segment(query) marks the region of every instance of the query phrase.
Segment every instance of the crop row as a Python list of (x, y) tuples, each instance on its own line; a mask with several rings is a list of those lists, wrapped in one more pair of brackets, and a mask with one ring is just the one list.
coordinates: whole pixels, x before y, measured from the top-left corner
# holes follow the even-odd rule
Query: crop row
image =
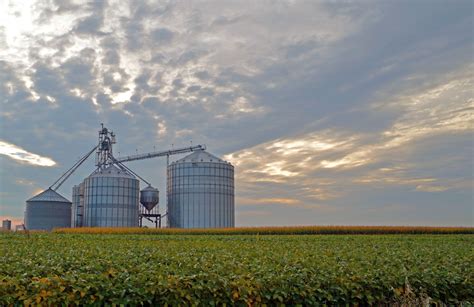
[(295, 227), (251, 227), (231, 228), (209, 229), (188, 229), (166, 228), (159, 229), (149, 228), (102, 228), (98, 227), (70, 228), (62, 228), (53, 230), (55, 233), (98, 234), (148, 234), (171, 235), (177, 235), (181, 234), (188, 235), (254, 235), (258, 234), (263, 235), (295, 235), (318, 234), (474, 234), (474, 227), (431, 227), (409, 226), (297, 226)]
[(27, 236), (16, 234), (0, 234), (0, 306), (37, 304), (50, 305), (120, 304), (129, 305), (236, 305), (240, 306), (273, 305), (356, 305), (399, 304), (418, 305), (429, 303), (442, 303), (454, 305), (474, 303), (474, 263), (472, 258), (474, 235), (447, 235), (443, 236), (425, 235), (392, 235), (284, 236), (194, 236), (86, 235), (45, 233)]

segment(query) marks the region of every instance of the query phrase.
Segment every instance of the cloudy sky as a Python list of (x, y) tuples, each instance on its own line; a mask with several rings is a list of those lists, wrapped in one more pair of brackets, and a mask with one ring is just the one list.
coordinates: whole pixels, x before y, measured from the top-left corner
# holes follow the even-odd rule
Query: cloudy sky
[[(116, 156), (206, 143), (209, 151), (233, 163), (236, 169), (236, 226), (326, 224), (371, 225), (473, 225), (473, 213), (474, 5), (472, 1), (417, 0), (413, 1), (130, 1), (0, 1), (0, 217), (22, 221), (26, 199), (46, 188), (95, 144), (101, 122), (117, 134)], [(165, 159), (130, 162), (129, 167), (165, 191)], [(71, 187), (93, 171), (94, 163), (92, 159), (58, 191), (70, 199)]]

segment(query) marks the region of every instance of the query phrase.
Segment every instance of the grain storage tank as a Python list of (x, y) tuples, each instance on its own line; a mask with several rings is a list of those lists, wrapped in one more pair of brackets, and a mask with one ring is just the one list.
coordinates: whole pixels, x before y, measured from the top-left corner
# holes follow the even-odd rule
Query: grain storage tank
[(105, 168), (98, 170), (85, 179), (83, 183), (84, 187), (84, 207), (83, 226), (88, 227), (138, 227), (139, 183), (139, 182), (132, 174), (113, 165), (110, 165)]
[(149, 186), (144, 189), (140, 191), (140, 203), (145, 207), (147, 211), (152, 211), (159, 202), (159, 193), (158, 189), (155, 188), (149, 185)]
[(84, 207), (84, 190), (82, 182), (80, 185), (77, 185), (73, 186), (72, 195), (72, 204), (71, 223), (71, 227), (82, 227), (83, 223)]
[(170, 227), (181, 228), (207, 228), (234, 227), (234, 167), (230, 164), (205, 151), (201, 150), (193, 153), (169, 165), (167, 171), (168, 218)]
[(71, 227), (71, 202), (50, 188), (26, 201), (25, 222), (26, 229), (33, 230), (52, 230), (53, 228), (64, 227)]
[(5, 219), (7, 220), (3, 220), (2, 223), (2, 229), (5, 230), (6, 230), (10, 231), (11, 229), (11, 220)]

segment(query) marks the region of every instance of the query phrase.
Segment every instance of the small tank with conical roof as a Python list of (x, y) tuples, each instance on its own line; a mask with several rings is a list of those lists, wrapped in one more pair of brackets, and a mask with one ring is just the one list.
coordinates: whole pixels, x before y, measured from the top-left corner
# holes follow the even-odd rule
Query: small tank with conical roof
[(71, 202), (49, 187), (48, 189), (31, 198), (26, 201), (25, 224), (26, 229), (31, 230), (45, 230), (49, 231), (55, 228), (63, 228), (71, 227)]

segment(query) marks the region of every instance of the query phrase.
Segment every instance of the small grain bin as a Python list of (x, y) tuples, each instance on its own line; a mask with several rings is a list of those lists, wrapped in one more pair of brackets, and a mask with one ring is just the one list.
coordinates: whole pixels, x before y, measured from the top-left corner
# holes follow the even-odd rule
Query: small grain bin
[(50, 231), (54, 228), (65, 227), (71, 227), (71, 202), (50, 188), (46, 190), (26, 201), (25, 224), (26, 229), (31, 230), (46, 230)]

